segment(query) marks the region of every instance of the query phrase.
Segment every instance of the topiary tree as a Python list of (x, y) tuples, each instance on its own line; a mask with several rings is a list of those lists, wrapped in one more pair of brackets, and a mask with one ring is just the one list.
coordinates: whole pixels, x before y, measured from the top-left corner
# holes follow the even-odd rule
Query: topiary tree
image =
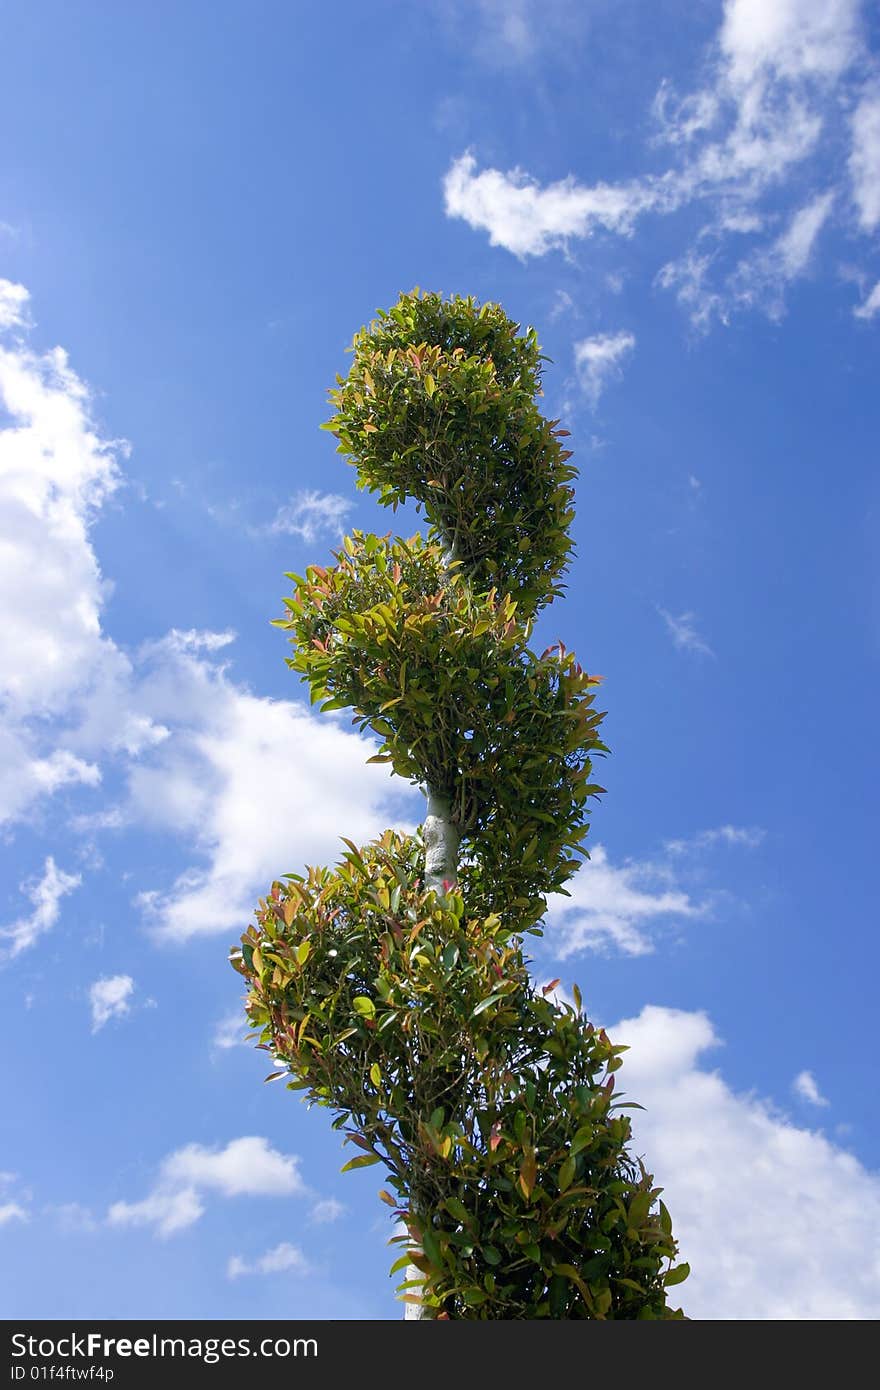
[(592, 781), (591, 757), (605, 753), (594, 703), (598, 684), (560, 644), (536, 656), (527, 645), (537, 613), (559, 593), (569, 554), (574, 470), (560, 430), (537, 409), (542, 359), (534, 330), (522, 333), (497, 305), (413, 292), (354, 337), (352, 370), (330, 395), (337, 412), (327, 426), (383, 507), (413, 500), (429, 521), (428, 533), (405, 540), (353, 531), (328, 567), (314, 565), (298, 576), (279, 626), (289, 632), (294, 654), (288, 661), (325, 709), (346, 707), (382, 741), (377, 760), (425, 790), (425, 823), (413, 837), (390, 832), (361, 849), (349, 841), (340, 864), (275, 881), (231, 960), (250, 985), (246, 1012), (292, 1088), (334, 1112), (334, 1122), (361, 1151), (345, 1168), (384, 1163), (392, 1192), (380, 1192), (405, 1227), (398, 1261), (408, 1316), (454, 1318), (663, 1318), (683, 1316), (667, 1306), (666, 1289), (683, 1278), (667, 1212), (648, 1172), (629, 1152), (630, 1122), (613, 1089), (623, 1050), (586, 1020), (576, 988), (573, 1006), (534, 990), (523, 951), (524, 934), (538, 933), (549, 893), (565, 890), (588, 829), (584, 807), (603, 789)]

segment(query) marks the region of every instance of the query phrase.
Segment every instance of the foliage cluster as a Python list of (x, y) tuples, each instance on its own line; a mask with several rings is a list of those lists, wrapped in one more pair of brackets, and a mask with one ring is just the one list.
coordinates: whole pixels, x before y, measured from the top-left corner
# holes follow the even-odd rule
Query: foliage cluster
[(463, 893), (423, 891), (419, 879), (423, 848), (418, 838), (389, 833), (362, 850), (351, 844), (340, 865), (275, 882), (233, 961), (251, 985), (249, 1016), (284, 1069), (269, 1075), (335, 1112), (335, 1123), (361, 1152), (345, 1166), (351, 1169), (384, 1163), (394, 1194), (381, 1193), (408, 1230), (396, 1240), (408, 1247), (393, 1269), (412, 1263), (428, 1278), (427, 1296), (436, 1315), (455, 1318), (666, 1318), (665, 1289), (686, 1275), (686, 1266), (671, 1267), (675, 1248), (668, 1214), (642, 1165), (627, 1154), (631, 1123), (613, 1089), (623, 1050), (583, 1018), (579, 995), (572, 1006), (535, 993), (518, 942), (499, 915), (468, 917)]
[[(360, 483), (388, 507), (413, 499), (426, 515), (429, 534), (405, 539), (352, 532), (327, 566), (309, 565), (277, 621), (293, 643), (289, 663), (325, 710), (347, 707), (382, 741), (375, 758), (427, 791), (425, 838), (392, 833), (363, 848), (351, 844), (339, 865), (277, 880), (232, 957), (249, 986), (247, 1013), (291, 1088), (334, 1112), (334, 1122), (361, 1151), (348, 1167), (385, 1163), (393, 1193), (382, 1192), (405, 1225), (403, 1297), (441, 1318), (670, 1318), (665, 1290), (685, 1277), (658, 1188), (630, 1150), (630, 1123), (613, 1088), (622, 1050), (585, 1019), (577, 992), (574, 1006), (534, 992), (522, 948), (523, 932), (538, 931), (549, 893), (565, 890), (587, 829), (586, 803), (603, 790), (592, 779), (592, 757), (605, 753), (594, 703), (598, 684), (560, 643), (537, 656), (529, 647), (535, 616), (558, 593), (571, 550), (572, 467), (557, 423), (539, 412), (541, 358), (534, 330), (522, 333), (498, 306), (415, 291), (354, 337), (352, 369), (331, 394), (339, 450), (357, 466)], [(425, 867), (429, 823), (433, 843), (459, 847), (442, 889)]]

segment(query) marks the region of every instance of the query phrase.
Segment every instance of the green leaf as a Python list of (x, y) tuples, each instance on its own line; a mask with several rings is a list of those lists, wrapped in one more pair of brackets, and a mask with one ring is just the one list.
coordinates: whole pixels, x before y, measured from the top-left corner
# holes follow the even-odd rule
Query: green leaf
[(477, 1017), (502, 998), (504, 994), (496, 992), (485, 998), (473, 1009), (471, 1016), (472, 1019)]
[(375, 1164), (381, 1162), (380, 1156), (373, 1154), (361, 1154), (350, 1160), (339, 1171), (343, 1173), (355, 1169), (374, 1165)]
[(469, 1220), (469, 1215), (463, 1203), (457, 1197), (448, 1197), (444, 1203), (445, 1209), (458, 1221), (465, 1225)]
[(663, 1277), (663, 1282), (665, 1286), (669, 1287), (680, 1283), (687, 1279), (690, 1273), (690, 1267), (688, 1263), (684, 1262), (669, 1270)]
[(588, 1309), (593, 1309), (593, 1299), (586, 1285), (576, 1269), (570, 1264), (564, 1263), (553, 1265), (553, 1271), (555, 1275), (563, 1276), (577, 1287)]
[(421, 1241), (422, 1249), (433, 1266), (440, 1266), (444, 1263), (441, 1248), (435, 1233), (432, 1228), (427, 1226), (421, 1234)]
[(382, 1079), (382, 1075), (380, 1067), (378, 1063), (373, 1063), (370, 1069), (370, 1078), (373, 1084), (377, 1088), (381, 1086)]
[(558, 1174), (558, 1184), (560, 1192), (564, 1192), (571, 1184), (573, 1180), (576, 1168), (576, 1159), (570, 1155), (561, 1165)]
[(571, 1144), (570, 1151), (571, 1157), (575, 1156), (588, 1146), (591, 1145), (596, 1137), (597, 1128), (595, 1124), (589, 1123), (581, 1126), (576, 1132)]
[(365, 1018), (373, 1018), (376, 1012), (374, 1001), (368, 996), (356, 996), (353, 1001), (353, 1007), (356, 1013)]

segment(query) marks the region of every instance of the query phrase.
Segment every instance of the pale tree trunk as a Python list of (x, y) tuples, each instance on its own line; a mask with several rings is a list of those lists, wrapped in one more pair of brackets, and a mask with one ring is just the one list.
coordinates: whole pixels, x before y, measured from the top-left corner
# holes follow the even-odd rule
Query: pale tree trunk
[(429, 787), (427, 791), (427, 810), (422, 832), (425, 844), (425, 889), (432, 889), (439, 894), (444, 893), (444, 884), (454, 884), (457, 879), (458, 855), (460, 840), (460, 834), (452, 819), (451, 798)]
[[(444, 885), (450, 886), (456, 883), (460, 834), (452, 819), (451, 798), (428, 786), (426, 815), (423, 827), (423, 836), (425, 844), (425, 887), (441, 895), (446, 891)], [(427, 1320), (431, 1314), (419, 1305), (407, 1303), (405, 1307), (404, 1320)], [(421, 1271), (410, 1263), (407, 1267), (406, 1280), (419, 1280), (423, 1278)]]

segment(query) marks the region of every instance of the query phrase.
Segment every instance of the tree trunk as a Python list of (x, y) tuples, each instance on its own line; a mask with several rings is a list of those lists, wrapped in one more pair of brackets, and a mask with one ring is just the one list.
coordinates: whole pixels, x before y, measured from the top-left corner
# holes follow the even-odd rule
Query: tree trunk
[(427, 791), (427, 809), (423, 829), (423, 836), (425, 844), (425, 887), (440, 894), (444, 892), (444, 883), (451, 885), (457, 881), (457, 874), (460, 834), (452, 819), (450, 797), (428, 786)]
[[(451, 817), (451, 798), (428, 786), (426, 815), (423, 827), (423, 836), (425, 844), (425, 888), (442, 895), (446, 890), (444, 886), (456, 884), (460, 834)], [(427, 1320), (430, 1316), (429, 1311), (415, 1304), (405, 1304), (404, 1320)], [(415, 1265), (409, 1264), (406, 1271), (406, 1280), (419, 1280), (423, 1278), (421, 1271)]]

